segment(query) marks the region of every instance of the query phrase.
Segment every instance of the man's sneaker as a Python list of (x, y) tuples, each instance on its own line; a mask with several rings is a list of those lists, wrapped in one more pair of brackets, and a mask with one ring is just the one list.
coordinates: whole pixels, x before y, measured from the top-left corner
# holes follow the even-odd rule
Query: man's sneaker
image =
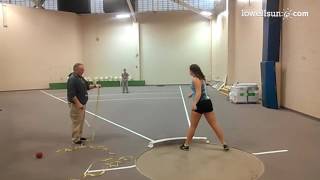
[(229, 146), (225, 144), (223, 146), (224, 151), (229, 151)]
[(80, 140), (76, 141), (73, 141), (73, 143), (78, 145), (82, 145), (84, 143)]
[(180, 147), (180, 149), (185, 151), (189, 151), (189, 146), (185, 146), (185, 144), (182, 144)]
[(80, 140), (83, 141), (87, 141), (87, 138), (81, 137)]

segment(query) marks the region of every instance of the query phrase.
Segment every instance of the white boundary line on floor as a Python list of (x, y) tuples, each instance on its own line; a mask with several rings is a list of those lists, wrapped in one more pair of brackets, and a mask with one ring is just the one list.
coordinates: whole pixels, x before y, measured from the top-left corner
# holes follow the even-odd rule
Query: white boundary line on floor
[(160, 90), (156, 88), (155, 89), (143, 90), (134, 90), (130, 92), (133, 93), (156, 93), (169, 92), (173, 92), (171, 93), (176, 92), (176, 90), (172, 88), (173, 89), (164, 89)]
[(136, 168), (136, 165), (130, 165), (132, 166), (128, 166), (113, 168), (104, 169), (94, 170), (89, 170), (85, 172), (87, 173), (91, 173), (102, 172), (113, 171), (118, 170), (122, 170), (127, 169)]
[(93, 165), (93, 163), (89, 165), (89, 166), (84, 173), (84, 176), (86, 176), (88, 172)]
[[(168, 141), (180, 140), (184, 140), (187, 138), (185, 137), (170, 137), (172, 138), (168, 138), (160, 139), (156, 140), (149, 143), (148, 147), (153, 147), (154, 144), (160, 143)], [(206, 137), (193, 137), (193, 140), (204, 140), (208, 141), (208, 138)]]
[[(155, 92), (151, 93), (130, 93), (126, 94), (122, 93), (108, 94), (101, 94), (100, 97), (111, 96), (115, 96), (119, 95), (120, 97), (120, 95), (124, 96), (139, 95), (152, 95), (157, 94), (155, 95), (160, 94), (160, 95), (167, 94), (179, 95), (175, 92), (169, 92), (171, 93), (165, 92), (160, 92), (154, 93)], [(93, 96), (97, 96), (97, 94), (90, 94), (88, 95), (89, 97)], [(61, 97), (57, 97), (60, 98), (68, 98), (65, 96), (59, 96)]]
[(109, 123), (121, 128), (130, 132), (145, 139), (149, 141), (155, 141), (152, 139), (147, 137), (132, 130), (116, 123), (109, 120), (93, 113), (89, 111), (86, 110), (87, 113), (92, 115), (93, 116), (94, 116)]
[[(111, 94), (103, 94), (99, 96), (104, 96), (108, 95), (112, 96), (113, 95), (135, 95), (139, 94), (137, 95), (150, 94), (177, 94), (176, 90), (175, 89), (169, 90), (157, 91), (157, 89), (153, 90), (155, 91), (150, 90), (132, 91), (129, 93), (128, 94), (118, 93), (111, 92)], [(65, 92), (55, 92), (54, 95), (60, 98), (63, 98), (60, 96), (65, 96), (67, 92), (66, 93), (66, 89)], [(92, 95), (95, 96), (98, 94), (89, 94), (90, 97)], [(102, 87), (101, 89), (103, 89)]]
[[(39, 91), (49, 96), (62, 102), (68, 104), (68, 102), (53, 95), (42, 90)], [(87, 120), (85, 120), (86, 125), (90, 128), (91, 126)]]
[(46, 92), (47, 91), (40, 90), (41, 93), (42, 91), (42, 93), (47, 95), (55, 99), (65, 103), (68, 104), (68, 102), (62, 99), (60, 99), (60, 98), (55, 96), (51, 94)]
[[(177, 99), (181, 99), (178, 97), (153, 97), (151, 98), (126, 98), (110, 99), (102, 99), (97, 101), (101, 102), (106, 101), (128, 101), (133, 100), (131, 101), (138, 100), (166, 100)], [(87, 102), (96, 102), (97, 100), (90, 100)]]
[(254, 155), (261, 155), (270, 154), (281, 153), (288, 152), (288, 150), (278, 150), (274, 151), (268, 151), (264, 152), (252, 153)]
[(183, 94), (181, 86), (179, 86), (181, 97), (183, 102), (184, 108), (186, 115), (188, 123), (189, 128), (191, 124), (190, 121), (188, 113), (186, 106), (185, 100)]
[[(132, 133), (149, 141), (155, 141), (152, 139), (147, 137), (132, 130), (116, 123), (109, 120), (98, 115), (91, 112), (87, 110), (86, 111), (87, 113), (98, 118), (111, 124), (123, 129)], [(39, 91), (53, 98), (65, 103), (69, 103), (68, 102), (57, 97), (53, 95), (42, 90)]]

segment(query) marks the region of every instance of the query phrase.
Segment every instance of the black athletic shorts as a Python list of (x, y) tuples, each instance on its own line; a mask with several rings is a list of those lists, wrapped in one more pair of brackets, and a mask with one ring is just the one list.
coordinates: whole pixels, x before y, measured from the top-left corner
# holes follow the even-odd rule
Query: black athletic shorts
[(201, 114), (211, 112), (213, 111), (213, 107), (211, 99), (207, 99), (205, 100), (199, 101), (196, 106), (197, 106), (197, 109), (195, 110), (194, 111)]

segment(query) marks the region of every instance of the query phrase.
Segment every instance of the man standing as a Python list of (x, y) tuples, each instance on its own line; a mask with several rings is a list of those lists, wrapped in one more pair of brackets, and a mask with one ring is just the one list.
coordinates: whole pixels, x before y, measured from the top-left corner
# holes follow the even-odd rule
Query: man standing
[(128, 83), (129, 75), (126, 71), (126, 69), (124, 69), (122, 75), (122, 83), (123, 93), (128, 93)]
[(88, 95), (87, 91), (96, 87), (100, 88), (100, 86), (94, 85), (89, 85), (89, 81), (88, 83), (82, 76), (84, 72), (84, 65), (80, 63), (76, 63), (73, 67), (73, 73), (70, 74), (67, 83), (67, 94), (70, 110), (70, 115), (72, 122), (72, 140), (74, 144), (83, 144), (83, 141), (86, 141), (86, 138), (82, 137), (83, 126), (85, 119), (85, 110), (86, 104), (88, 100)]

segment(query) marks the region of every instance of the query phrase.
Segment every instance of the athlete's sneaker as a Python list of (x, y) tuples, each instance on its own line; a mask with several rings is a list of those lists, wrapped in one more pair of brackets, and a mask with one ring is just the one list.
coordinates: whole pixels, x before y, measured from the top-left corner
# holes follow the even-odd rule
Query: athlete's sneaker
[(78, 145), (82, 145), (84, 143), (80, 140), (76, 141), (73, 141), (74, 144)]
[(81, 137), (80, 140), (83, 141), (87, 141), (87, 138)]
[(185, 144), (182, 144), (180, 147), (180, 149), (185, 151), (189, 151), (189, 146), (185, 146)]
[(223, 146), (223, 150), (225, 151), (229, 151), (229, 146), (225, 144)]

